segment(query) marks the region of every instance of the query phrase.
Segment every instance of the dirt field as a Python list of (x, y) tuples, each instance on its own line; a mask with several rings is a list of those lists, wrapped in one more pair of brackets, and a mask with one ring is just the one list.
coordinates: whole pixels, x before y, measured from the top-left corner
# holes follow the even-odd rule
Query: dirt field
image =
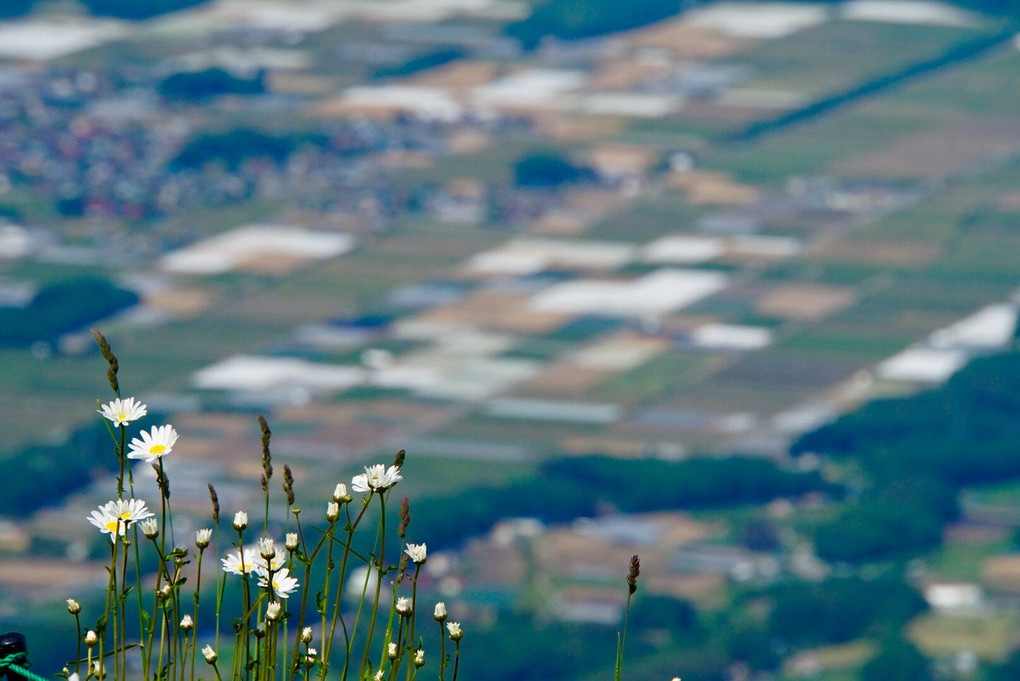
[(56, 590), (61, 586), (72, 587), (87, 581), (96, 581), (105, 580), (105, 573), (102, 563), (73, 563), (63, 560), (19, 559), (0, 560), (0, 587), (13, 590), (35, 589)]
[(640, 29), (624, 34), (625, 38), (632, 46), (640, 48), (655, 48), (667, 50), (677, 59), (690, 59), (694, 60), (716, 58), (734, 54), (753, 44), (753, 40), (731, 37), (717, 32), (696, 28), (687, 24), (685, 20), (678, 19), (670, 21), (660, 22), (649, 27)]
[(775, 287), (760, 298), (757, 303), (757, 311), (763, 315), (791, 319), (800, 319), (804, 320), (819, 319), (850, 305), (854, 300), (854, 293), (852, 289), (842, 287), (804, 284), (788, 284)]
[(937, 244), (913, 242), (852, 242), (841, 241), (823, 244), (805, 251), (804, 255), (806, 259), (894, 267), (919, 267), (927, 265), (940, 255), (941, 250)]
[(996, 590), (1014, 594), (1020, 594), (1020, 554), (1010, 554), (990, 557), (985, 562), (982, 568), (982, 583), (988, 587)]
[(1020, 122), (1001, 118), (974, 118), (919, 133), (906, 136), (880, 150), (867, 153), (836, 164), (834, 171), (845, 174), (875, 177), (911, 177), (936, 178), (964, 171), (973, 165), (995, 157), (1014, 154), (1020, 151)]
[(447, 88), (454, 90), (462, 90), (487, 83), (494, 79), (497, 74), (497, 65), (493, 63), (462, 60), (458, 60), (449, 64), (424, 71), (406, 80), (404, 84), (422, 87)]
[(516, 332), (530, 334), (547, 332), (559, 327), (569, 320), (570, 315), (537, 311), (529, 307), (528, 296), (496, 291), (482, 291), (473, 294), (459, 303), (436, 308), (424, 313), (420, 317), (423, 321), (436, 322), (453, 322), (488, 330)]
[(689, 202), (693, 205), (713, 205), (718, 206), (745, 205), (755, 202), (760, 196), (760, 191), (755, 187), (738, 183), (734, 181), (725, 173), (707, 171), (688, 171), (680, 173), (674, 173), (669, 176), (668, 181), (669, 186), (683, 189), (687, 194)]

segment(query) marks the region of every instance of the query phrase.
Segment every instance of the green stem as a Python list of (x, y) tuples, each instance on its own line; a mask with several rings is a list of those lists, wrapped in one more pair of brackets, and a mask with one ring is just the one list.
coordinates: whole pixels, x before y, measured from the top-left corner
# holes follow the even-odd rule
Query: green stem
[(380, 533), (379, 554), (376, 564), (376, 581), (374, 598), (370, 618), (368, 633), (359, 671), (363, 673), (366, 668), (370, 649), (378, 615), (380, 597), (382, 588), (382, 580), (384, 573), (386, 541), (386, 519), (385, 494), (379, 494), (381, 512), (380, 523)]

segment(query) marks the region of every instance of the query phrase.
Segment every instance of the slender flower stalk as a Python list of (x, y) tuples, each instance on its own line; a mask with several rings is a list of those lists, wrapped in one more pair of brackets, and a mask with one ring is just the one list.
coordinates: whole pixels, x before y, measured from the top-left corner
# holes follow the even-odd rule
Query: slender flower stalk
[(628, 594), (624, 614), (624, 620), (622, 630), (618, 635), (616, 659), (614, 681), (620, 681), (621, 677), (625, 643), (629, 619), (629, 615), (631, 600), (637, 589), (637, 580), (640, 574), (640, 563), (639, 556), (635, 554), (631, 557), (628, 575), (626, 581), (628, 588)]

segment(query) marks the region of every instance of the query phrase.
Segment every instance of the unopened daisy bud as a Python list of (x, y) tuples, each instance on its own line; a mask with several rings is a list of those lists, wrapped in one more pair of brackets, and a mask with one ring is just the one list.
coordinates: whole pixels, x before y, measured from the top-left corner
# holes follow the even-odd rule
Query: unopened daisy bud
[(248, 527), (248, 517), (246, 512), (242, 511), (239, 511), (235, 513), (233, 521), (233, 527), (236, 531), (240, 532), (244, 530)]
[(344, 503), (352, 500), (347, 488), (346, 484), (341, 482), (337, 484), (332, 496), (332, 500), (339, 503)]
[(449, 635), (450, 639), (454, 641), (458, 641), (463, 638), (463, 634), (460, 623), (456, 622), (448, 622), (446, 625)]
[(415, 564), (420, 565), (425, 563), (427, 559), (427, 547), (425, 543), (417, 544), (408, 543), (406, 547), (405, 552), (407, 555)]
[(291, 533), (286, 533), (285, 540), (285, 547), (287, 550), (292, 552), (297, 550), (299, 545), (299, 541), (298, 534), (294, 532), (289, 532)]
[(678, 677), (673, 677), (672, 681), (681, 681), (681, 677), (677, 676)]
[(207, 663), (211, 664), (215, 664), (218, 658), (217, 652), (209, 645), (205, 645), (201, 651), (203, 656)]
[(373, 675), (373, 681), (383, 681), (384, 677), (383, 671), (384, 670), (380, 669)]
[(98, 636), (94, 630), (88, 630), (84, 637), (84, 643), (88, 646), (95, 646), (98, 642)]
[(155, 539), (159, 533), (157, 520), (154, 518), (147, 518), (139, 522), (140, 527), (144, 536), (149, 539)]
[(163, 585), (158, 591), (157, 593), (160, 599), (164, 601), (169, 600), (172, 594), (172, 589), (170, 585)]
[(185, 614), (182, 618), (179, 624), (181, 630), (187, 632), (194, 628), (194, 623), (193, 619), (190, 614)]
[(75, 615), (81, 612), (81, 605), (75, 599), (70, 598), (66, 599), (67, 609), (70, 614)]
[(398, 648), (396, 642), (389, 642), (387, 646), (387, 658), (392, 661), (397, 659), (398, 654)]
[(207, 528), (203, 529), (196, 530), (195, 546), (201, 550), (208, 547), (211, 540), (212, 530), (211, 528)]
[(434, 614), (433, 616), (436, 621), (442, 623), (447, 619), (447, 610), (444, 602), (437, 602), (434, 609)]
[(332, 522), (336, 521), (339, 516), (339, 507), (338, 503), (332, 501), (327, 504), (326, 519), (327, 521)]
[(282, 613), (282, 606), (278, 601), (274, 601), (267, 604), (266, 619), (270, 622), (278, 622)]
[(268, 537), (263, 537), (258, 540), (259, 549), (261, 557), (269, 561), (276, 557), (275, 543), (273, 539)]
[(396, 602), (395, 609), (397, 613), (403, 616), (410, 616), (412, 609), (411, 599), (407, 597), (399, 597)]
[(93, 660), (91, 667), (91, 675), (97, 679), (101, 680), (105, 678), (106, 673), (105, 671), (105, 667), (100, 660)]
[(425, 653), (424, 649), (417, 649), (415, 653), (413, 662), (414, 666), (419, 668), (424, 666), (425, 662)]
[(313, 633), (311, 627), (304, 627), (302, 630), (300, 640), (304, 643), (309, 644), (313, 639)]

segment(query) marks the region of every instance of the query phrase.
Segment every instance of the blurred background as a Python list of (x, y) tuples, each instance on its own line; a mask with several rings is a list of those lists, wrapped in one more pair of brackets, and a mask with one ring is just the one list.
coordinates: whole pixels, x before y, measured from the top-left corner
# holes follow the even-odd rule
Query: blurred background
[(207, 482), (216, 484), (225, 513), (260, 508), (258, 412), (270, 422), (274, 459), (293, 467), (299, 504), (318, 507), (339, 480), (407, 449), (401, 493), (412, 497), (412, 536), (431, 548), (424, 585), (468, 631), (461, 677), (504, 681), (605, 679), (623, 609), (628, 558), (638, 552), (644, 565), (628, 641), (632, 678), (702, 680), (1015, 679), (1020, 672), (1020, 512), (1020, 358), (1015, 349), (1020, 241), (1020, 7), (1009, 0), (788, 2), (557, 0), (5, 0), (0, 13), (0, 627), (26, 632), (37, 668), (58, 671), (72, 644), (64, 600), (103, 588), (105, 541), (83, 519), (109, 497), (115, 461), (95, 403), (113, 398), (90, 328), (101, 329), (120, 358), (122, 390), (150, 405), (145, 427), (171, 422), (182, 435), (168, 463), (175, 511), (208, 524)]

